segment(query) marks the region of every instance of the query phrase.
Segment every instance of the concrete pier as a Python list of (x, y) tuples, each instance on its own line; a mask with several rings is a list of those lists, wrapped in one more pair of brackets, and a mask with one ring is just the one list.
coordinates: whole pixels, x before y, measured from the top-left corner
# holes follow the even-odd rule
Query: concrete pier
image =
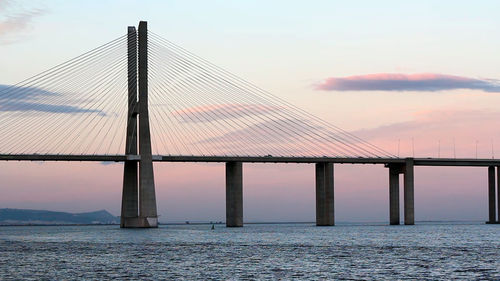
[(404, 225), (414, 225), (415, 221), (414, 214), (414, 158), (408, 158), (405, 160), (404, 173)]
[(399, 176), (402, 172), (402, 166), (395, 164), (389, 166), (389, 209), (390, 225), (400, 225), (400, 208), (399, 191), (400, 187), (399, 182)]
[(243, 192), (242, 185), (243, 187), (242, 170), (242, 162), (227, 162), (226, 165), (226, 227), (243, 227)]
[(497, 223), (499, 223), (500, 225), (500, 166), (497, 166)]
[[(136, 112), (137, 100), (137, 35), (135, 27), (128, 27), (128, 103), (127, 126), (126, 144), (125, 151), (125, 155), (137, 155), (137, 116)], [(120, 225), (122, 227), (138, 227), (138, 168), (137, 161), (125, 161), (124, 166), (122, 202)]]
[(139, 22), (138, 37), (134, 27), (128, 27), (128, 104), (126, 146), (125, 152), (127, 157), (134, 156), (139, 153), (140, 157), (139, 162), (132, 160), (125, 161), (124, 169), (121, 220), (121, 227), (131, 227), (144, 228), (157, 227), (158, 225), (152, 156), (148, 106), (148, 53), (147, 22)]
[(138, 214), (138, 175), (137, 162), (133, 161), (126, 161), (124, 165), (123, 185), (122, 198), (122, 204), (120, 222), (120, 227), (124, 228), (127, 227), (139, 227), (136, 225)]
[(142, 227), (157, 227), (158, 225), (154, 178), (151, 143), (148, 105), (148, 37), (147, 22), (140, 21), (138, 29), (138, 79), (139, 113), (139, 151), (141, 158), (139, 162), (139, 216), (143, 223)]
[(334, 203), (334, 167), (332, 163), (316, 163), (315, 170), (316, 168), (316, 226), (332, 226), (335, 224)]
[(494, 166), (490, 166), (489, 168), (488, 166), (488, 219), (487, 223), (495, 223), (496, 221), (496, 208), (495, 187), (495, 168)]

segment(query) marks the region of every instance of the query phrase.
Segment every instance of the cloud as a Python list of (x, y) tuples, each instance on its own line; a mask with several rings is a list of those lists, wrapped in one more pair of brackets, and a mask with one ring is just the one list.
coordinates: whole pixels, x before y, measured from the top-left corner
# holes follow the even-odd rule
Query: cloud
[[(20, 39), (19, 34), (20, 33), (30, 28), (32, 22), (35, 18), (45, 14), (45, 10), (40, 8), (28, 7), (19, 3), (15, 2), (11, 0), (2, 0), (0, 3), (0, 44), (8, 44), (16, 42)], [(32, 5), (32, 2), (27, 2), (31, 5)]]
[[(286, 118), (284, 119), (268, 120), (246, 126), (246, 127), (230, 131), (219, 136), (204, 139), (199, 143), (220, 142), (237, 142), (243, 139), (247, 139), (251, 136), (257, 136), (256, 140), (252, 140), (253, 144), (266, 145), (274, 143), (282, 144), (283, 143), (291, 143), (303, 141), (305, 137), (297, 137), (301, 134), (313, 134), (323, 128), (318, 126), (312, 125), (309, 121), (293, 118)], [(296, 132), (297, 128), (306, 128), (298, 133)]]
[(11, 4), (12, 1), (10, 0), (2, 0), (4, 1), (0, 1), (0, 12), (2, 12), (8, 8)]
[[(256, 155), (312, 155), (313, 151), (319, 153), (319, 149), (326, 154), (328, 154), (336, 149), (328, 149), (321, 146), (325, 143), (316, 142), (312, 148), (305, 145), (311, 145), (311, 140), (307, 137), (321, 129), (307, 121), (290, 117), (281, 119), (271, 120), (267, 120), (251, 124), (232, 130), (228, 131), (217, 136), (202, 139), (195, 143), (210, 146), (212, 150), (219, 154), (231, 154), (241, 155), (245, 154)], [(297, 127), (305, 128), (301, 131), (297, 132)]]
[(208, 122), (226, 119), (232, 119), (260, 115), (270, 113), (282, 110), (282, 108), (275, 106), (255, 104), (211, 104), (213, 105), (208, 105), (186, 108), (182, 110), (173, 111), (173, 115), (180, 117), (183, 122), (192, 122), (196, 123), (203, 122)]
[[(192, 107), (173, 112), (174, 115), (181, 116), (179, 122), (190, 123), (186, 131), (201, 132), (200, 128), (204, 128), (200, 136), (195, 133), (196, 140), (187, 140), (187, 142), (196, 145), (208, 146), (210, 151), (216, 154), (242, 155), (247, 152), (253, 155), (299, 155), (316, 156), (321, 155), (338, 156), (378, 154), (373, 148), (367, 147), (365, 142), (351, 137), (340, 131), (325, 127), (313, 119), (298, 116), (286, 107), (251, 104), (215, 104), (206, 106)], [(216, 126), (214, 130), (208, 129), (210, 136), (206, 136), (204, 132), (207, 127), (212, 125), (203, 122), (217, 121), (221, 119), (228, 119), (228, 123), (223, 125), (222, 129)], [(240, 120), (248, 116), (269, 114), (269, 116), (262, 116)], [(274, 111), (280, 113), (275, 115)]]
[(40, 112), (63, 113), (72, 113), (93, 112), (97, 112), (97, 110), (90, 110), (74, 106), (62, 105), (55, 105), (38, 103), (22, 102), (9, 102), (11, 103), (1, 104), (0, 107), (0, 111), (6, 112), (7, 111), (33, 111)]
[(456, 131), (455, 135), (471, 135), (471, 131), (478, 128), (478, 124), (498, 121), (500, 118), (500, 112), (495, 111), (475, 110), (435, 110), (421, 111), (414, 114), (413, 120), (402, 122), (393, 123), (373, 128), (360, 130), (352, 133), (363, 137), (369, 139), (390, 135), (413, 134), (417, 131), (425, 130), (429, 131), (432, 130), (441, 132), (445, 126), (448, 130), (444, 134), (451, 134), (451, 130)]
[(333, 91), (423, 91), (430, 92), (461, 89), (481, 90), (487, 92), (500, 92), (500, 80), (494, 79), (478, 79), (466, 77), (450, 75), (429, 73), (411, 74), (385, 73), (341, 77), (329, 77), (314, 87), (318, 90)]
[(27, 86), (27, 87), (22, 86), (10, 85), (0, 85), (0, 101), (4, 102), (20, 100), (29, 100), (44, 97), (56, 96), (60, 94), (42, 89), (40, 88)]
[(494, 129), (497, 125), (500, 118), (500, 111), (446, 109), (448, 110), (438, 110), (424, 111), (415, 113), (412, 120), (388, 124), (373, 128), (361, 129), (352, 133), (396, 154), (400, 142), (400, 156), (412, 156), (414, 150), (416, 157), (459, 157), (474, 158), (476, 153), (476, 142), (478, 142), (478, 158), (491, 158), (492, 154), (500, 156), (500, 131)]
[(73, 105), (47, 103), (46, 100), (51, 97), (63, 96), (62, 94), (33, 87), (11, 86), (5, 85), (0, 85), (0, 112), (24, 112), (28, 111), (39, 112), (62, 113), (74, 113), (97, 112), (101, 115), (105, 115), (103, 111), (92, 109), (88, 109)]

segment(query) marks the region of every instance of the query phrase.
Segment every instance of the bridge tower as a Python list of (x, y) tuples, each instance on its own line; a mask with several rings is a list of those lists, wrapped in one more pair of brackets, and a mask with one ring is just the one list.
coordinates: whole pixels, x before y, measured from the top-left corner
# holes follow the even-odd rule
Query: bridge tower
[(122, 201), (121, 218), (121, 228), (153, 228), (158, 226), (153, 167), (148, 106), (148, 41), (147, 22), (140, 21), (137, 33), (135, 27), (128, 27), (128, 103), (127, 126), (125, 155), (130, 156), (137, 155), (140, 157), (139, 161), (133, 159), (125, 161), (124, 168)]

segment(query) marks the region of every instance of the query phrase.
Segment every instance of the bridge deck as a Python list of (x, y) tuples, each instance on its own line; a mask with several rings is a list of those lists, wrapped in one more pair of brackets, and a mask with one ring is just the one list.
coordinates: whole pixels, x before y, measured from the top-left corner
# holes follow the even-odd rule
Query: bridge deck
[[(317, 163), (324, 162), (342, 164), (401, 164), (405, 162), (405, 158), (360, 158), (318, 157), (305, 157), (257, 156), (171, 156), (153, 155), (153, 161), (158, 162), (229, 162), (233, 161), (249, 163)], [(0, 161), (58, 161), (113, 162), (136, 161), (140, 159), (139, 155), (69, 155), (55, 154), (51, 155), (33, 154), (0, 154)], [(421, 166), (500, 166), (500, 159), (469, 159), (463, 158), (459, 159), (451, 158), (414, 158), (414, 165)]]

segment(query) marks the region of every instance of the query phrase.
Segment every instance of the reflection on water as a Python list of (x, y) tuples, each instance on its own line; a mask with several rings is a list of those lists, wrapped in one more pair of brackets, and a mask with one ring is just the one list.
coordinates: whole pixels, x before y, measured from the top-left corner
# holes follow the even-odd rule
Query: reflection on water
[(218, 224), (213, 231), (210, 225), (172, 225), (146, 230), (120, 229), (116, 226), (46, 226), (0, 227), (0, 279), (91, 279), (131, 279), (224, 280), (242, 280), (269, 279), (274, 280), (375, 279), (477, 279), (500, 280), (500, 225), (466, 224), (421, 224), (413, 226), (341, 225), (333, 227), (317, 227), (306, 224), (259, 224), (236, 228), (227, 228)]

